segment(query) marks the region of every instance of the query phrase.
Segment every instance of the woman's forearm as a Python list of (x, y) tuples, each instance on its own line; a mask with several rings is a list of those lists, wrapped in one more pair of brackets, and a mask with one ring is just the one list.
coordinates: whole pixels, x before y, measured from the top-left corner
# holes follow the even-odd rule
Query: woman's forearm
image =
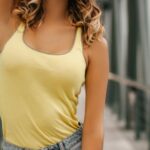
[(83, 128), (82, 143), (82, 150), (103, 150), (104, 135), (104, 134), (103, 132), (95, 131), (96, 132), (85, 131)]

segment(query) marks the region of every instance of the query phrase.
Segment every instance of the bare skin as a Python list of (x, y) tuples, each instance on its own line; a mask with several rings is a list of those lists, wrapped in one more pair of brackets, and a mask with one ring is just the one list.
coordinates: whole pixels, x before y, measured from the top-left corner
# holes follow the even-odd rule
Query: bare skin
[(16, 18), (15, 16), (11, 14), (11, 9), (13, 2), (12, 0), (11, 1), (9, 0), (5, 0), (7, 1), (0, 0), (0, 50), (1, 52), (4, 45), (6, 42), (16, 29), (16, 25), (18, 25), (15, 23), (19, 22), (14, 18)]
[[(86, 97), (85, 114), (83, 130), (82, 145), (82, 150), (103, 150), (104, 131), (103, 122), (105, 103), (107, 87), (109, 71), (108, 48), (107, 41), (103, 38), (99, 38), (101, 39), (95, 41), (91, 47), (86, 47), (82, 50), (87, 64), (86, 79), (85, 85), (86, 93)], [(71, 48), (74, 40), (76, 28), (70, 25), (68, 21), (66, 15), (67, 7), (68, 0), (49, 0), (45, 7), (46, 11), (46, 15), (44, 23), (35, 31), (33, 31), (30, 29), (26, 29), (24, 35), (24, 42), (29, 45), (36, 50), (40, 51), (44, 53), (57, 54), (62, 54), (68, 52)], [(0, 0), (0, 54), (3, 50), (3, 47), (9, 38), (10, 38), (17, 28), (20, 22), (17, 17), (10, 13), (11, 8), (13, 0)]]

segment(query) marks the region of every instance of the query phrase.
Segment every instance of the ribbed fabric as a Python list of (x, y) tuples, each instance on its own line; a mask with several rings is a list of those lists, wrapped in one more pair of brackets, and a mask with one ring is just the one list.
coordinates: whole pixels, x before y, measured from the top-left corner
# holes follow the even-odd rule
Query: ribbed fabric
[(23, 23), (21, 23), (15, 33), (11, 37), (5, 45), (4, 49), (0, 54), (0, 113), (2, 121), (3, 133), (4, 138), (9, 142), (18, 146), (36, 149), (42, 148), (48, 145), (56, 143), (70, 135), (74, 132), (79, 128), (78, 120), (76, 115), (78, 100), (78, 95), (80, 94), (81, 88), (85, 82), (85, 76), (86, 64), (83, 53), (83, 49), (82, 45), (81, 36), (82, 31), (80, 27), (77, 28), (76, 33), (74, 44), (72, 48), (67, 53), (63, 54), (50, 54), (42, 52), (37, 51), (33, 49), (26, 45), (23, 41), (23, 35), (25, 27)]

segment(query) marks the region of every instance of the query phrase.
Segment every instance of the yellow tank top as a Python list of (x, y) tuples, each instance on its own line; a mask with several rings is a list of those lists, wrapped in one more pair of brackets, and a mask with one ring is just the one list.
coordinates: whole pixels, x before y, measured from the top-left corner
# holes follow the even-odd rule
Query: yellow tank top
[(3, 50), (0, 54), (0, 115), (2, 120), (2, 124), (3, 136), (8, 142), (12, 143), (21, 147), (26, 147), (35, 149), (42, 148), (51, 144), (54, 144), (65, 138), (73, 133), (78, 127), (79, 129), (78, 119), (76, 115), (78, 100), (78, 95), (80, 94), (81, 88), (85, 82), (85, 76), (86, 64), (83, 53), (83, 49), (82, 45), (81, 36), (82, 31), (80, 27), (77, 27), (75, 39), (73, 46), (67, 53), (63, 54), (49, 54), (37, 51), (33, 49), (26, 45), (23, 41), (23, 35), (25, 27), (23, 23), (21, 23), (16, 31), (6, 43)]

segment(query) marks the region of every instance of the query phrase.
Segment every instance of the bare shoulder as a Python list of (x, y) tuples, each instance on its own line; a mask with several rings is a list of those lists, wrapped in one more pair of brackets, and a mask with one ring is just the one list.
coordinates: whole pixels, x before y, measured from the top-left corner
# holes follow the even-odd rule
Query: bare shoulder
[(106, 38), (102, 37), (94, 41), (90, 48), (89, 49), (91, 56), (94, 55), (96, 55), (101, 54), (101, 55), (108, 52), (108, 44)]
[(3, 35), (5, 35), (5, 33), (10, 32), (10, 31), (15, 29), (15, 28), (19, 23), (20, 19), (19, 18), (14, 12), (15, 1), (13, 0), (0, 0), (0, 30), (1, 34), (3, 31)]
[(12, 14), (12, 15), (9, 22), (10, 23), (10, 27), (11, 25), (15, 30), (21, 22), (21, 21), (17, 15), (16, 14)]
[(3, 50), (1, 50), (7, 41), (11, 36), (17, 29), (17, 28), (21, 21), (20, 20), (16, 15), (12, 14), (10, 20), (9, 18), (8, 22), (1, 22), (0, 25), (0, 29), (1, 35), (2, 35), (4, 36), (0, 36), (0, 52)]
[(85, 48), (86, 50), (86, 52), (88, 56), (88, 64), (93, 61), (98, 61), (106, 59), (105, 60), (105, 61), (109, 61), (107, 60), (108, 58), (108, 54), (109, 52), (107, 39), (104, 37), (100, 37), (100, 38), (94, 41), (90, 47)]
[(14, 1), (15, 0), (7, 0), (3, 1), (5, 0), (0, 0), (0, 23), (1, 25), (6, 24), (6, 25), (9, 24), (10, 21), (13, 20), (15, 15), (11, 12), (13, 12), (14, 4), (15, 6)]

